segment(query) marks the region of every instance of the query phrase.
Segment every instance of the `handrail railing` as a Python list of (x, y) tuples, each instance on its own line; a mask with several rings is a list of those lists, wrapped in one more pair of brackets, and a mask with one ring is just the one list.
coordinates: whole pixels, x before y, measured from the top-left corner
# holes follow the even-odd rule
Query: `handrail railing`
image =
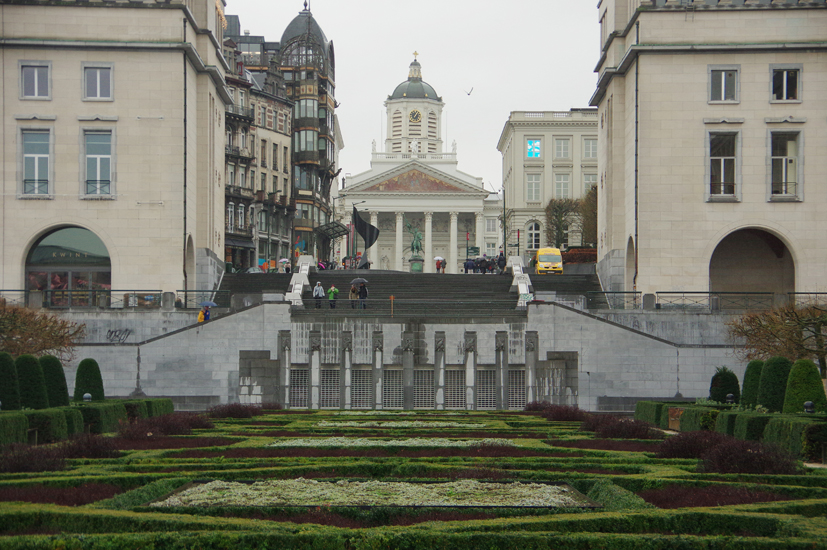
[(231, 291), (209, 290), (178, 290), (176, 293), (175, 307), (181, 309), (195, 309), (200, 308), (202, 303), (208, 301), (217, 304), (213, 307), (230, 307), (231, 301)]
[(790, 292), (788, 295), (790, 304), (799, 307), (814, 305), (823, 306), (827, 306), (827, 293), (823, 292), (811, 292), (807, 293), (803, 292)]
[(488, 317), (502, 315), (524, 314), (526, 310), (517, 308), (517, 297), (505, 300), (476, 299), (470, 300), (434, 300), (371, 298), (365, 300), (363, 309), (361, 300), (350, 300), (348, 296), (340, 294), (335, 301), (335, 308), (330, 308), (330, 301), (326, 296), (320, 299), (303, 297), (298, 305), (294, 299), (291, 309), (294, 313), (298, 312), (327, 314), (336, 312), (340, 315), (379, 315), (402, 316), (455, 317), (459, 315), (465, 317), (477, 315)]
[(657, 292), (656, 307), (660, 309), (695, 309), (718, 310), (744, 310), (771, 309), (774, 304), (774, 293), (768, 292), (715, 292), (689, 291), (685, 292)]
[(625, 310), (638, 309), (642, 309), (642, 293), (634, 291), (620, 291), (614, 292), (592, 291), (586, 291), (587, 309), (621, 309)]

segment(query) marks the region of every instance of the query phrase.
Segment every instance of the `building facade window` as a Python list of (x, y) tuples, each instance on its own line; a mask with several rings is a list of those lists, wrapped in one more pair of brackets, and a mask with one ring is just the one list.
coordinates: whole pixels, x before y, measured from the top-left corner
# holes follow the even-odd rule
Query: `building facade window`
[(593, 159), (597, 159), (597, 139), (584, 139), (584, 151), (583, 158)]
[(708, 67), (709, 77), (709, 102), (718, 102), (737, 103), (739, 100), (739, 75), (740, 67), (732, 65), (730, 66), (720, 66), (714, 65)]
[(276, 193), (278, 192), (278, 176), (272, 176), (272, 188), (271, 192)]
[(245, 209), (244, 205), (240, 204), (237, 208), (237, 226), (239, 229), (243, 229), (245, 225)]
[(527, 227), (527, 241), (526, 246), (527, 250), (535, 250), (540, 248), (541, 237), (540, 230), (540, 224), (537, 222), (530, 222)]
[(770, 133), (771, 151), (771, 195), (798, 195), (800, 179), (799, 168), (801, 164), (799, 157), (799, 146), (800, 136), (798, 132), (779, 131)]
[(273, 144), (272, 153), (272, 169), (274, 170), (278, 170), (278, 144)]
[(238, 175), (239, 187), (243, 188), (247, 188), (246, 181), (246, 171), (240, 167)]
[(566, 199), (571, 197), (570, 189), (570, 174), (555, 174), (555, 199)]
[(230, 229), (234, 228), (235, 222), (235, 207), (234, 203), (230, 202), (227, 207), (227, 213), (226, 228)]
[(555, 158), (560, 159), (565, 159), (570, 158), (570, 139), (555, 139)]
[(485, 245), (485, 253), (489, 258), (492, 257), (496, 257), (497, 255), (497, 243), (495, 242), (486, 242)]
[(235, 169), (234, 165), (229, 165), (228, 168), (227, 184), (231, 186), (235, 186)]
[(799, 65), (770, 65), (771, 75), (771, 102), (799, 102), (801, 98), (801, 73), (802, 67)]
[(112, 144), (113, 138), (111, 131), (84, 131), (84, 139), (85, 157), (86, 161), (85, 170), (85, 195), (111, 195), (111, 188), (113, 168)]
[(498, 220), (495, 218), (486, 218), (485, 223), (486, 221), (485, 231), (488, 233), (496, 233), (498, 229)]
[(51, 149), (51, 130), (22, 130), (23, 163), (22, 178), (22, 191), (24, 195), (46, 195), (50, 193)]
[(92, 65), (83, 63), (83, 99), (90, 101), (111, 101), (113, 98), (113, 68), (112, 64), (96, 64)]
[(261, 172), (260, 190), (266, 192), (267, 176), (267, 174)]
[(709, 177), (709, 195), (735, 195), (736, 190), (737, 164), (737, 146), (738, 134), (730, 132), (710, 132), (709, 137), (709, 158), (710, 162)]
[(527, 158), (541, 158), (541, 139), (527, 139), (526, 144), (526, 154)]
[(597, 183), (597, 174), (583, 174), (584, 188), (584, 192), (588, 192), (591, 188), (596, 187)]
[(540, 191), (541, 179), (541, 174), (526, 174), (526, 202), (539, 202), (541, 199)]
[(20, 99), (51, 100), (51, 88), (50, 84), (51, 62), (45, 61), (20, 61)]

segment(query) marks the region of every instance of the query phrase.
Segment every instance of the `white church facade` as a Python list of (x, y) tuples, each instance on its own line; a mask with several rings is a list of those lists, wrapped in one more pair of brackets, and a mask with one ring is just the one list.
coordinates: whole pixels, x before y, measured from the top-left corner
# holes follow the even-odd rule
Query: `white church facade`
[[(442, 115), (444, 103), (433, 88), (422, 80), (421, 65), (415, 59), (410, 66), (408, 79), (397, 86), (385, 102), (387, 131), (383, 151), (378, 151), (374, 141), (370, 170), (348, 178), (343, 189), (339, 190), (339, 221), (348, 225), (354, 204), (366, 220), (380, 229), (379, 239), (367, 252), (373, 269), (410, 271), (411, 228), (421, 231), (424, 263), (424, 272), (435, 272), (435, 257), (442, 257), (447, 261), (445, 273), (459, 273), (466, 258), (467, 247), (479, 247), (480, 254), (498, 252), (496, 232), (486, 242), (486, 212), (495, 222), (497, 209), (490, 206), (498, 200), (484, 188), (482, 179), (458, 170), (456, 142), (447, 153), (442, 139)], [(344, 237), (339, 244), (339, 259), (347, 254), (348, 245)]]

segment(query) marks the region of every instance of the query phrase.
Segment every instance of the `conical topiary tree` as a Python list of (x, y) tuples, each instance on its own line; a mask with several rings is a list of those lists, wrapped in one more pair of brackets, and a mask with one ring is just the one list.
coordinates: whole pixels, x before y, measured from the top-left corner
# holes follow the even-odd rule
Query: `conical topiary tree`
[(57, 357), (51, 355), (47, 355), (40, 358), (40, 364), (43, 370), (50, 407), (69, 406), (69, 401), (68, 390), (63, 366)]
[(710, 391), (710, 399), (722, 403), (726, 403), (728, 394), (732, 394), (734, 398), (734, 403), (740, 403), (740, 388), (736, 374), (725, 366), (717, 367), (717, 369), (711, 380)]
[(757, 404), (766, 408), (771, 412), (780, 412), (783, 408), (787, 381), (792, 364), (790, 360), (783, 357), (773, 357), (765, 362), (761, 375), (757, 400)]
[(18, 377), (18, 385), (20, 392), (21, 407), (35, 409), (43, 409), (49, 407), (48, 397), (45, 380), (41, 366), (36, 356), (25, 354), (18, 357), (15, 361), (15, 365)]
[(794, 363), (790, 371), (787, 383), (783, 408), (783, 413), (796, 413), (803, 412), (805, 402), (812, 401), (816, 412), (822, 412), (827, 411), (827, 397), (819, 370), (811, 360), (801, 359)]
[(0, 410), (18, 410), (21, 408), (20, 401), (20, 397), (17, 373), (14, 361), (11, 355), (5, 352), (0, 352)]
[(91, 394), (92, 400), (97, 401), (105, 400), (104, 393), (103, 384), (98, 364), (94, 359), (88, 358), (80, 362), (76, 375), (74, 394), (73, 397), (74, 401), (83, 401), (83, 395), (87, 393)]
[(758, 360), (753, 360), (748, 363), (743, 379), (743, 383), (740, 402), (743, 406), (753, 408), (756, 406), (761, 373), (764, 365), (764, 361)]

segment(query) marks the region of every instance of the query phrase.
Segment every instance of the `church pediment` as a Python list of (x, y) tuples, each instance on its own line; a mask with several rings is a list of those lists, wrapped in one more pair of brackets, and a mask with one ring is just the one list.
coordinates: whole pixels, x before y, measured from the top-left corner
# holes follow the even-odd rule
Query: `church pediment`
[(470, 189), (467, 185), (460, 182), (454, 182), (446, 181), (447, 178), (440, 178), (417, 169), (410, 169), (402, 173), (360, 186), (358, 192), (377, 193), (436, 194), (446, 193), (450, 194), (475, 192), (479, 194), (480, 190)]

